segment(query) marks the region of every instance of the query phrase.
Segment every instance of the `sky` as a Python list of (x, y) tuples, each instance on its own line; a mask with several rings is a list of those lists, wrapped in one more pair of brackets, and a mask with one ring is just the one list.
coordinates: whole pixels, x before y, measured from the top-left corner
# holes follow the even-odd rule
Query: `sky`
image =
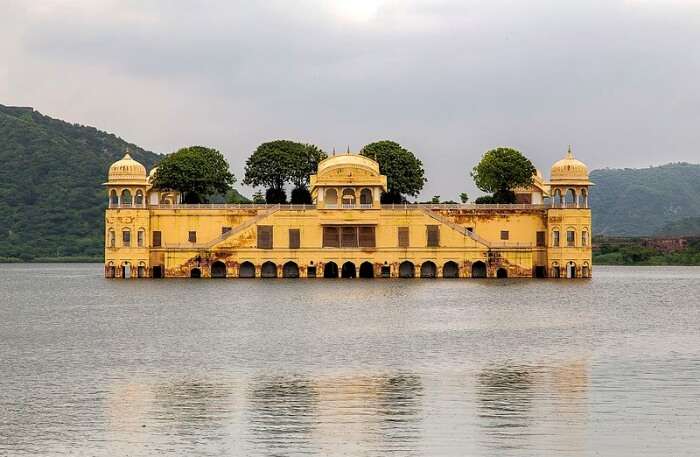
[(0, 104), (31, 106), (45, 114), (71, 122), (95, 126), (155, 152), (167, 153), (188, 145), (201, 144), (222, 150), (240, 182), (245, 160), (260, 142), (284, 138), (316, 144), (327, 151), (357, 151), (367, 143), (384, 139), (396, 140), (423, 160), (428, 181), (421, 196), (455, 200), (460, 192), (479, 195), (468, 173), (487, 149), (506, 145), (520, 150), (548, 176), (550, 165), (563, 156), (571, 143), (576, 157), (592, 168), (643, 167), (678, 161), (700, 162), (700, 0), (557, 0), (553, 1), (455, 0), (267, 0), (263, 1), (105, 0), (0, 0)]

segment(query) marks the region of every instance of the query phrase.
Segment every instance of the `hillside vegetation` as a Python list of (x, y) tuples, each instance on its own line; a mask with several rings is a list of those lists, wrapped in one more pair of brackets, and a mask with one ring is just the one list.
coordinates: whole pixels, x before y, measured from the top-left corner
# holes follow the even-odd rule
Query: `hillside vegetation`
[(593, 232), (598, 235), (635, 236), (653, 235), (662, 231), (667, 224), (689, 218), (700, 216), (700, 165), (683, 163), (675, 163), (656, 167), (637, 169), (605, 169), (592, 171), (589, 178), (596, 184), (591, 191), (591, 205), (593, 213)]
[(104, 213), (106, 198), (102, 183), (106, 181), (106, 174), (110, 164), (122, 157), (127, 146), (134, 158), (150, 168), (161, 156), (145, 150), (114, 135), (89, 127), (68, 123), (45, 116), (30, 108), (0, 106), (0, 218), (0, 258), (9, 259), (34, 260), (46, 257), (66, 257), (101, 258), (103, 254)]

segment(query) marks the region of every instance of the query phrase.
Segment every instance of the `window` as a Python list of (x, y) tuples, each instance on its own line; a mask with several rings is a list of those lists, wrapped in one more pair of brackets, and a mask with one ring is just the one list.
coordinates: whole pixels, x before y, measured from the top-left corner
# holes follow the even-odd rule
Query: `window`
[(161, 231), (153, 231), (152, 234), (152, 246), (155, 247), (160, 247), (161, 245)]
[(273, 245), (273, 226), (257, 226), (257, 248), (262, 249), (272, 249)]
[(137, 232), (137, 246), (140, 247), (144, 247), (144, 239), (145, 233), (143, 229), (142, 229)]
[(122, 231), (122, 243), (124, 247), (129, 247), (131, 242), (130, 230), (126, 229)]
[(537, 231), (536, 234), (536, 246), (539, 247), (544, 247), (545, 245), (545, 232), (543, 231)]
[(581, 243), (584, 247), (588, 245), (588, 232), (584, 230), (581, 235)]
[(474, 233), (474, 228), (472, 227), (468, 227), (465, 229), (469, 232)]
[(136, 193), (134, 201), (136, 205), (141, 206), (143, 205), (144, 198), (143, 196), (143, 192), (140, 190), (139, 189)]
[(560, 245), (560, 235), (559, 230), (554, 230), (552, 233), (552, 246), (555, 247), (559, 247)]
[(121, 203), (124, 205), (131, 205), (132, 203), (132, 197), (130, 192), (127, 188), (122, 191), (121, 198)]
[(188, 241), (192, 243), (196, 243), (197, 241), (197, 232), (195, 231), (189, 231), (188, 234)]
[(399, 247), (408, 248), (409, 246), (409, 228), (407, 227), (399, 227), (398, 230), (398, 245)]
[(337, 204), (338, 196), (337, 192), (334, 188), (330, 188), (325, 190), (325, 194), (324, 203), (327, 205), (335, 205)]
[(115, 190), (112, 190), (110, 193), (110, 204), (113, 205), (118, 205), (119, 203), (119, 199), (117, 194)]
[(365, 247), (375, 247), (375, 227), (359, 227), (359, 246), (364, 248)]
[(360, 195), (360, 201), (361, 205), (365, 206), (366, 205), (372, 205), (372, 191), (369, 189), (365, 188), (361, 190)]
[(289, 248), (292, 249), (299, 249), (300, 245), (300, 230), (298, 229), (289, 229)]
[(340, 247), (339, 232), (340, 232), (339, 227), (331, 226), (324, 226), (323, 229), (323, 247), (332, 247), (336, 248)]
[(114, 231), (110, 229), (109, 232), (108, 239), (109, 247), (113, 248), (116, 247), (116, 235)]
[(428, 225), (427, 228), (427, 247), (439, 247), (439, 225)]
[(358, 247), (357, 231), (357, 227), (347, 227), (343, 226), (345, 227), (341, 227), (341, 243), (342, 247)]
[(567, 247), (571, 247), (575, 246), (575, 231), (573, 230), (567, 230)]
[(221, 230), (221, 234), (223, 235), (231, 231), (231, 227), (229, 227), (223, 226)]
[(509, 240), (509, 231), (505, 230), (501, 230), (500, 235), (500, 239), (503, 240)]

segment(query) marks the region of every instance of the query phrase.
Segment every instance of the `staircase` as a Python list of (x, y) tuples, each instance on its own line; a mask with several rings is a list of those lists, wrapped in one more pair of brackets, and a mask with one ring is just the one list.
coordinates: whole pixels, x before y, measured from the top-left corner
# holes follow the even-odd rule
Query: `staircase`
[(217, 244), (243, 231), (254, 225), (276, 212), (280, 210), (280, 205), (261, 212), (225, 233), (211, 241), (197, 247), (209, 249)]
[(488, 241), (462, 226), (428, 208), (420, 208), (421, 211), (430, 217), (443, 224), (448, 226), (461, 234), (470, 238), (476, 242), (481, 244), (485, 246), (490, 249), (492, 248), (491, 242)]

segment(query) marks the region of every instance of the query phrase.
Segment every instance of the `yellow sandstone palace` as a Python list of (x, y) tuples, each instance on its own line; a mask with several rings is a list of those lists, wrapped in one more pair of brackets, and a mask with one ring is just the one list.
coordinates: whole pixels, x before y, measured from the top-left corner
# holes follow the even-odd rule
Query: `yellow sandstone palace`
[(251, 278), (389, 277), (394, 278), (591, 277), (591, 214), (588, 203), (589, 180), (587, 167), (569, 151), (566, 157), (552, 165), (549, 183), (537, 172), (532, 188), (515, 190), (519, 203), (510, 205), (440, 204), (380, 204), (380, 193), (386, 190), (387, 178), (380, 174), (377, 162), (360, 155), (348, 154), (332, 156), (322, 161), (310, 181), (313, 205), (181, 204), (178, 193), (160, 191), (152, 187), (144, 166), (126, 155), (110, 167), (107, 188), (110, 203), (105, 215), (105, 276), (111, 278), (182, 277)]

